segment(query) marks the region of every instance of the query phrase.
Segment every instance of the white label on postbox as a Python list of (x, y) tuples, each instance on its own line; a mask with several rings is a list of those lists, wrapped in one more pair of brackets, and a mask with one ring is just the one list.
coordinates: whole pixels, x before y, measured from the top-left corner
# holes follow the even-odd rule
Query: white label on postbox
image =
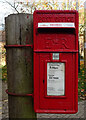
[(53, 60), (59, 60), (59, 53), (53, 53)]
[(57, 22), (55, 23), (38, 23), (38, 28), (47, 28), (45, 27), (49, 28), (47, 27), (52, 28), (52, 27), (59, 28), (59, 27), (62, 28), (75, 28), (75, 24), (71, 22), (66, 23), (68, 22), (61, 22), (63, 23), (59, 22), (61, 23)]
[(64, 96), (65, 94), (65, 63), (63, 63), (57, 62), (59, 63), (55, 62), (52, 62), (50, 63), (51, 62), (47, 63), (47, 95), (50, 96), (48, 95), (53, 96)]

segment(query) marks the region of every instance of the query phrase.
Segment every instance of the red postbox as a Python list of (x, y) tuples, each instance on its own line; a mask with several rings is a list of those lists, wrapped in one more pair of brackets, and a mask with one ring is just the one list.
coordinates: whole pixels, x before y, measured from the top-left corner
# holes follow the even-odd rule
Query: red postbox
[(34, 24), (33, 22), (34, 28), (34, 108), (35, 112), (42, 113), (76, 113), (78, 109), (78, 12), (76, 11), (68, 10), (62, 11), (64, 10), (36, 10), (34, 13), (33, 18)]

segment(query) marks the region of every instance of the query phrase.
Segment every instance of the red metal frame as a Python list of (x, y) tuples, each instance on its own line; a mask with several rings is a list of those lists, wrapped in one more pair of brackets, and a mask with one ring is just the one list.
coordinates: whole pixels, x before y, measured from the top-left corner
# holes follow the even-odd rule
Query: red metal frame
[(18, 94), (10, 92), (9, 93), (7, 88), (6, 93), (9, 95), (22, 97), (28, 96), (32, 96), (33, 98), (33, 94)]
[(65, 14), (68, 13), (73, 14), (71, 13), (77, 14), (77, 11), (75, 10), (37, 10), (33, 12), (35, 13), (39, 14), (37, 13), (42, 14), (47, 14), (50, 13), (48, 14), (57, 13), (61, 13)]
[(67, 52), (73, 53), (71, 52), (78, 53), (78, 50), (63, 50), (59, 49), (55, 50), (50, 50), (46, 51), (46, 49), (42, 49), (44, 50), (35, 50), (33, 51), (38, 53), (39, 51), (39, 53), (42, 52), (64, 52), (69, 53)]
[(76, 113), (76, 110), (50, 110), (52, 111), (48, 110), (44, 109), (46, 110), (42, 109), (44, 110), (40, 109), (38, 110), (37, 108), (36, 112), (39, 113), (53, 113), (58, 114), (56, 113), (61, 114), (72, 114)]
[(5, 48), (13, 48), (20, 47), (18, 48), (25, 47), (29, 47), (33, 48), (33, 45), (32, 44), (28, 44), (26, 45), (4, 45)]

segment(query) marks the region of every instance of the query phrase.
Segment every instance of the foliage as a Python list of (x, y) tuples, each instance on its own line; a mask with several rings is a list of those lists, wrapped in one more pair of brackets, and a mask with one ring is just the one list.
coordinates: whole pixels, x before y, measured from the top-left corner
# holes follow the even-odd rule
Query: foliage
[(84, 24), (80, 24), (79, 27), (79, 34), (84, 34)]
[(3, 68), (2, 66), (2, 80), (7, 81), (7, 68), (6, 64)]
[(78, 91), (79, 99), (83, 99), (84, 101), (86, 94), (85, 93), (86, 89), (86, 85), (85, 74), (83, 73), (85, 73), (83, 61), (81, 61), (80, 64), (80, 72), (78, 76)]
[(20, 0), (11, 1), (11, 2), (8, 0), (3, 0), (4, 5), (6, 3), (17, 12), (19, 13), (23, 13), (28, 12), (32, 14), (33, 13), (35, 9), (42, 10), (47, 10), (45, 9), (49, 10), (53, 10), (54, 8), (54, 10), (61, 9), (65, 10), (68, 9), (72, 10), (77, 9), (77, 11), (80, 7), (80, 10), (83, 6), (84, 1), (80, 0), (79, 1), (71, 0), (34, 0), (30, 1), (26, 0), (23, 0), (23, 3), (22, 0), (18, 1)]
[(0, 47), (1, 45), (0, 52), (3, 54), (1, 54), (0, 67), (1, 69), (5, 64), (6, 66), (6, 49), (4, 48), (5, 42), (0, 42)]
[[(76, 9), (77, 5), (76, 6), (76, 1), (70, 0), (70, 3), (69, 0), (65, 0), (67, 1), (63, 0), (59, 1), (59, 0), (56, 1), (52, 0), (48, 1), (50, 0), (45, 0), (41, 1), (39, 0), (37, 3), (35, 0), (32, 2), (27, 2), (27, 4), (23, 3), (25, 2), (20, 2), (19, 5), (21, 4), (22, 6), (22, 8), (26, 7), (28, 11), (29, 9), (32, 15), (32, 13), (33, 13), (35, 9), (40, 10), (64, 10), (69, 9), (73, 10)], [(23, 9), (22, 13), (23, 12), (27, 12)]]

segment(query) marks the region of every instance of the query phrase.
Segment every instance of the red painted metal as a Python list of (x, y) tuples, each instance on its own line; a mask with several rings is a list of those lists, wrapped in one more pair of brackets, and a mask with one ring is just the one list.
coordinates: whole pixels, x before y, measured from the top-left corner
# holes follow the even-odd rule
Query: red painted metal
[(29, 47), (33, 48), (33, 45), (32, 44), (28, 44), (26, 45), (4, 45), (5, 48), (13, 48), (20, 47), (18, 48), (25, 47)]
[(33, 98), (33, 94), (18, 94), (10, 92), (9, 93), (7, 88), (6, 93), (9, 95), (22, 97), (28, 96), (32, 96)]
[(39, 52), (43, 53), (44, 52), (61, 52), (59, 53), (63, 52), (67, 53), (71, 52), (69, 53), (75, 52), (73, 53), (78, 53), (78, 50), (63, 50), (59, 49), (55, 50), (50, 50), (50, 49), (47, 51), (45, 50), (47, 49), (42, 49), (44, 50), (41, 49), (39, 50), (35, 50), (33, 51), (39, 53), (37, 52), (41, 53)]
[[(36, 10), (33, 15), (33, 20), (34, 30), (33, 28), (34, 34), (34, 78), (34, 108), (35, 112), (42, 113), (60, 113), (69, 114), (76, 113), (78, 110), (78, 12), (73, 10), (40, 10)], [(59, 95), (51, 96), (47, 95), (47, 63), (50, 63), (48, 62), (64, 63), (65, 65), (65, 95), (63, 96), (57, 96)], [(55, 27), (49, 28), (42, 28), (38, 27), (38, 23), (51, 23), (49, 22), (58, 23), (74, 23), (75, 27), (73, 28), (68, 28), (64, 27), (60, 28), (53, 28)], [(52, 54), (55, 53), (59, 53), (59, 59), (57, 60), (53, 60), (52, 58)]]

